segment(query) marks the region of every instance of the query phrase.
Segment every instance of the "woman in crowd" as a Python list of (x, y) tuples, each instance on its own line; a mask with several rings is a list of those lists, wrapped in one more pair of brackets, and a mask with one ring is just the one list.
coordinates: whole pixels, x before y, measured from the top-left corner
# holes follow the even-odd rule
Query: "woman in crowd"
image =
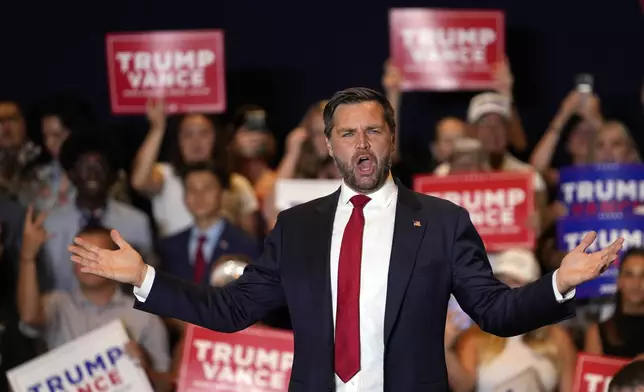
[(24, 205), (32, 205), (37, 209), (43, 211), (62, 206), (73, 200), (76, 192), (59, 162), (59, 155), (62, 145), (72, 132), (87, 128), (92, 119), (91, 110), (78, 100), (62, 97), (52, 97), (39, 104), (35, 110), (34, 127), (40, 132), (44, 149), (36, 164), (23, 183), (19, 195), (20, 202)]
[(586, 334), (585, 351), (594, 354), (631, 358), (644, 354), (644, 248), (631, 248), (622, 257), (617, 280), (618, 289), (616, 295), (615, 311), (613, 316), (605, 322), (591, 325)]
[[(450, 386), (454, 392), (477, 391), (482, 392), (504, 390), (534, 390), (572, 392), (576, 355), (575, 348), (567, 332), (560, 326), (548, 326), (526, 334), (509, 338), (501, 338), (484, 332), (475, 326), (469, 329), (459, 337), (458, 327), (452, 323), (458, 319), (450, 315), (446, 328), (445, 350)], [(519, 287), (535, 281), (540, 277), (538, 264), (533, 254), (526, 250), (516, 249), (506, 251), (498, 257), (493, 265), (495, 276), (511, 287)], [(526, 388), (527, 385), (535, 389)]]
[(277, 174), (278, 178), (297, 178), (316, 179), (341, 178), (332, 159), (328, 153), (324, 131), (323, 111), (327, 101), (319, 101), (309, 107), (300, 125), (289, 134), (286, 141), (286, 152), (278, 167)]
[(588, 96), (575, 90), (570, 93), (563, 101), (557, 113), (531, 155), (530, 162), (545, 178), (549, 185), (557, 185), (559, 180), (559, 174), (557, 170), (551, 167), (553, 158), (559, 142), (568, 124), (573, 124), (567, 140), (566, 149), (569, 156), (569, 163), (575, 166), (591, 163), (591, 145), (596, 133), (601, 127), (603, 120), (598, 98), (592, 94)]
[[(324, 130), (323, 111), (327, 101), (319, 101), (309, 107), (301, 123), (287, 136), (285, 153), (277, 169), (277, 179), (288, 179), (292, 178), (301, 179), (340, 179), (341, 177), (333, 160), (328, 151)], [(278, 213), (275, 203), (275, 188), (274, 186), (263, 204), (262, 212), (266, 223), (267, 230), (273, 229)]]
[(628, 129), (624, 124), (618, 121), (611, 120), (606, 122), (602, 125), (592, 143), (591, 156), (591, 162), (598, 163), (616, 163), (621, 164), (636, 163), (641, 161), (637, 146)]
[[(133, 188), (151, 198), (153, 215), (162, 237), (180, 232), (192, 223), (192, 218), (183, 201), (183, 186), (180, 175), (182, 169), (187, 164), (211, 160), (224, 165), (226, 144), (221, 129), (215, 125), (214, 121), (204, 114), (188, 114), (179, 119), (176, 144), (172, 143), (174, 150), (171, 163), (162, 163), (157, 161), (161, 146), (166, 130), (166, 118), (164, 102), (149, 102), (147, 114), (150, 125), (150, 129), (135, 158), (131, 178), (131, 184)], [(255, 234), (257, 225), (256, 214), (258, 210), (258, 203), (252, 186), (247, 179), (238, 174), (232, 174), (230, 188), (223, 193), (223, 213), (230, 222), (239, 226), (250, 234)]]
[(266, 112), (260, 107), (253, 105), (245, 105), (236, 112), (231, 125), (231, 130), (233, 135), (230, 147), (234, 171), (240, 173), (250, 181), (261, 206), (272, 190), (276, 175), (270, 165), (276, 154), (276, 142), (268, 127), (266, 120)]

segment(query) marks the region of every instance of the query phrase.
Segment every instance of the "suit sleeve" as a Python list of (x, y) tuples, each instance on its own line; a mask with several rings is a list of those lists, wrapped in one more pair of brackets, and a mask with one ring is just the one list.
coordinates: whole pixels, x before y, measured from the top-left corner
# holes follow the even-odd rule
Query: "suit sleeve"
[(162, 316), (175, 318), (210, 329), (222, 332), (235, 332), (246, 328), (262, 319), (272, 311), (286, 305), (285, 295), (281, 286), (279, 264), (282, 242), (282, 231), (279, 222), (267, 237), (264, 252), (255, 263), (247, 266), (242, 276), (234, 282), (224, 287), (212, 287), (185, 281), (161, 271), (157, 271), (149, 294), (144, 302), (135, 301), (134, 308)]
[(535, 282), (516, 289), (511, 289), (494, 277), (482, 240), (473, 225), (466, 210), (459, 208), (453, 244), (453, 292), (460, 306), (484, 331), (502, 337), (516, 336), (574, 316), (574, 300), (560, 303), (554, 295), (551, 272)]

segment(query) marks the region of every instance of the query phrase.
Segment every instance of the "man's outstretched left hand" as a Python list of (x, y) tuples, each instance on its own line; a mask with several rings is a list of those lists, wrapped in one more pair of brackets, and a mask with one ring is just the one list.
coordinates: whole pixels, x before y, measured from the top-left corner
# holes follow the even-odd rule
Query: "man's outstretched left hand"
[(590, 232), (584, 237), (579, 245), (565, 256), (557, 273), (556, 280), (557, 287), (560, 293), (565, 294), (579, 285), (596, 278), (602, 273), (616, 260), (624, 242), (624, 238), (619, 238), (606, 248), (592, 253), (586, 253), (586, 249), (594, 242), (597, 236), (596, 232)]

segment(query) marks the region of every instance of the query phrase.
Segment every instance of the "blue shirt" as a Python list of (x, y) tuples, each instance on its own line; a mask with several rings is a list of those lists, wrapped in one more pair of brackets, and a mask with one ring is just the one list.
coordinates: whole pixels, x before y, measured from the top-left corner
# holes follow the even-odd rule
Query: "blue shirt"
[(203, 244), (203, 253), (206, 261), (209, 265), (213, 260), (210, 260), (225, 228), (226, 223), (224, 219), (220, 219), (214, 224), (205, 230), (202, 231), (195, 226), (191, 230), (189, 244), (189, 260), (192, 266), (194, 264), (200, 237), (205, 235), (206, 239)]

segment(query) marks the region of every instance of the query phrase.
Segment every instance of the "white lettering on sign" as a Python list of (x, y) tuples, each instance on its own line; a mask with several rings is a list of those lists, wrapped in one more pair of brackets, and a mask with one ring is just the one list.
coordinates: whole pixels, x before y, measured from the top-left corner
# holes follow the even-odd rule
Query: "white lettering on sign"
[(626, 200), (637, 201), (644, 201), (644, 180), (621, 180), (603, 179), (603, 180), (571, 182), (562, 184), (561, 188), (563, 196), (563, 201), (567, 204), (589, 202), (622, 201)]
[(403, 28), (401, 32), (403, 44), (415, 62), (441, 62), (471, 64), (486, 64), (486, 47), (497, 40), (496, 32), (490, 28)]
[(289, 351), (269, 350), (259, 347), (246, 346), (238, 344), (234, 345), (222, 342), (213, 342), (208, 340), (194, 339), (193, 344), (197, 351), (196, 357), (202, 364), (205, 379), (258, 387), (278, 389), (284, 389), (286, 385), (286, 373), (291, 369), (293, 360), (293, 353)]
[(611, 376), (606, 377), (602, 375), (589, 373), (584, 375), (584, 381), (587, 383), (588, 387), (584, 392), (607, 392), (611, 381), (613, 377)]
[[(605, 229), (601, 230), (597, 230), (597, 238), (595, 242), (589, 246), (588, 251), (593, 252), (607, 247), (620, 237), (624, 238), (624, 249), (627, 249), (635, 247), (641, 247), (644, 245), (643, 240), (642, 230), (614, 229)], [(574, 232), (564, 234), (563, 239), (565, 243), (567, 251), (570, 251), (577, 247), (581, 241), (590, 231), (583, 232)]]
[(508, 188), (504, 189), (490, 189), (458, 192), (452, 191), (441, 193), (429, 193), (430, 195), (448, 200), (464, 208), (469, 212), (472, 222), (475, 226), (498, 227), (516, 224), (515, 219), (515, 207), (526, 201), (526, 194), (524, 190), (520, 188)]
[(132, 52), (123, 51), (116, 53), (116, 59), (118, 63), (120, 72), (126, 75), (131, 88), (137, 89), (182, 88), (205, 87), (205, 69), (216, 61), (216, 55), (212, 50), (205, 50), (182, 51), (149, 52), (142, 51)]

